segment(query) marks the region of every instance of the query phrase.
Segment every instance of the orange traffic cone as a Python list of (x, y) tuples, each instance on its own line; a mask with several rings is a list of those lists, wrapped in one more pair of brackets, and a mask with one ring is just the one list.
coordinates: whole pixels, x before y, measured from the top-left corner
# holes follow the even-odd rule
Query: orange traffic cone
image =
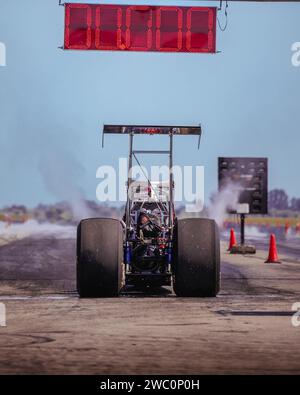
[(232, 247), (236, 245), (237, 244), (234, 230), (232, 227), (230, 230), (230, 240), (229, 245), (227, 251), (230, 251)]
[(277, 250), (275, 234), (271, 234), (270, 237), (269, 254), (267, 260), (266, 259), (265, 263), (281, 263), (278, 257)]

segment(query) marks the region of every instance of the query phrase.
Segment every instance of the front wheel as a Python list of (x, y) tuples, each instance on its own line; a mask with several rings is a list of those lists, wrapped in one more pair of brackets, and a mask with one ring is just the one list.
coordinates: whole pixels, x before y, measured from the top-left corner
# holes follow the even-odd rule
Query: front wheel
[(199, 218), (179, 219), (174, 227), (173, 262), (173, 274), (174, 290), (177, 296), (190, 297), (212, 297), (216, 296), (220, 288), (220, 242), (218, 228), (214, 220)]

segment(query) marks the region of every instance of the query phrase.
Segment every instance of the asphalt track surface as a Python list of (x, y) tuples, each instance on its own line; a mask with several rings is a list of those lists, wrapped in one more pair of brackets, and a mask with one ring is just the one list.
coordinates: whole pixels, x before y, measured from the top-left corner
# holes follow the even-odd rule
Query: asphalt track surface
[(6, 327), (0, 327), (0, 373), (17, 374), (209, 374), (255, 374), (300, 374), (300, 326), (292, 326), (292, 305), (300, 300), (300, 239), (278, 243), (282, 264), (265, 264), (267, 240), (260, 239), (255, 242), (262, 250), (251, 256), (230, 255), (226, 250), (226, 245), (222, 242), (222, 290), (218, 298), (177, 298), (169, 287), (144, 292), (134, 289), (125, 289), (120, 297), (115, 299), (80, 300), (75, 291), (75, 240), (72, 235), (37, 233), (33, 235), (2, 241), (0, 248), (0, 303), (4, 303), (6, 308)]

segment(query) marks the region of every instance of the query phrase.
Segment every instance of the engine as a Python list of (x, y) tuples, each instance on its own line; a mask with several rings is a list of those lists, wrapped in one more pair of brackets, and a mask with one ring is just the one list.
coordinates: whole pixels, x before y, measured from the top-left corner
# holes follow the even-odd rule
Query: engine
[(166, 231), (164, 226), (160, 223), (159, 216), (154, 213), (150, 213), (146, 211), (141, 210), (138, 218), (136, 232), (136, 240), (133, 247), (132, 254), (132, 265), (134, 270), (141, 271), (156, 271), (163, 272), (165, 268), (167, 248), (166, 239)]

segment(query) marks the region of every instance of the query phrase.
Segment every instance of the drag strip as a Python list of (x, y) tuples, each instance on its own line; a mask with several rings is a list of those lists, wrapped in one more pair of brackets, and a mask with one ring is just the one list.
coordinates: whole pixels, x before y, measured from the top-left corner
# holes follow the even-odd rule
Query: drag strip
[(75, 290), (75, 239), (71, 237), (62, 238), (51, 236), (35, 236), (12, 241), (0, 247), (0, 302), (5, 304), (7, 316), (7, 327), (0, 327), (0, 373), (89, 374), (167, 374), (240, 373), (255, 374), (300, 373), (300, 359), (299, 328), (292, 325), (293, 312), (292, 307), (295, 302), (300, 302), (300, 264), (288, 255), (282, 254), (283, 264), (265, 264), (266, 250), (258, 251), (256, 255), (242, 256), (229, 254), (226, 250), (226, 244), (222, 242), (222, 289), (217, 298), (177, 298), (169, 287), (150, 290), (135, 289), (131, 287), (125, 288), (119, 298), (99, 299), (79, 299)]

